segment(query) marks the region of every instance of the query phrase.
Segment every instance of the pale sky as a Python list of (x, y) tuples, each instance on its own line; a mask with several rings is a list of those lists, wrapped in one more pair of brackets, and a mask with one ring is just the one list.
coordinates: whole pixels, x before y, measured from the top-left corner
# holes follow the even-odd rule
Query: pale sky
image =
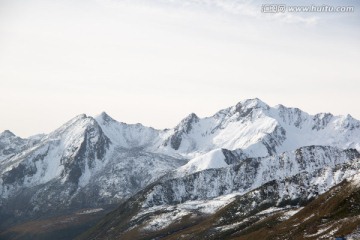
[[(0, 0), (0, 132), (7, 129), (22, 137), (50, 132), (77, 115), (83, 113), (94, 116), (104, 111), (117, 120), (128, 123), (139, 123), (157, 128), (171, 128), (192, 111), (201, 117), (209, 116), (221, 109), (231, 106), (244, 99), (257, 97), (272, 106), (280, 104), (291, 107), (298, 107), (311, 114), (330, 112), (334, 114), (349, 114), (360, 120), (360, 6), (358, 1), (315, 1), (320, 5), (324, 3), (334, 5), (355, 6), (355, 13), (294, 13), (274, 14), (261, 12), (261, 5), (272, 1), (229, 0), (12, 0)], [(283, 1), (289, 5), (306, 5), (306, 1)]]

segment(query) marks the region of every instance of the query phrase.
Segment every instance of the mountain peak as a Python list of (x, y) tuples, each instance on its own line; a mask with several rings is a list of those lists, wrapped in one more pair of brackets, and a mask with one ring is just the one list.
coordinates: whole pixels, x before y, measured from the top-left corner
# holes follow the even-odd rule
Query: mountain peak
[(111, 122), (116, 122), (113, 118), (108, 115), (104, 110), (103, 112), (95, 117), (95, 120), (101, 124), (107, 124)]
[(238, 104), (242, 104), (242, 105), (247, 107), (248, 108), (264, 108), (266, 109), (270, 107), (264, 102), (258, 98), (254, 98), (252, 99), (247, 99), (239, 102)]
[(187, 133), (192, 129), (192, 124), (197, 122), (199, 121), (199, 117), (194, 113), (191, 113), (180, 122), (180, 124), (175, 128), (178, 130), (182, 129), (181, 130)]
[(69, 120), (66, 124), (71, 124), (78, 121), (79, 120), (87, 118), (87, 115), (85, 114), (80, 114), (76, 116)]
[(87, 117), (87, 115), (83, 113), (84, 114), (80, 114), (73, 118), (74, 120), (77, 119), (82, 119)]
[(181, 144), (182, 140), (183, 134), (189, 134), (190, 132), (193, 128), (193, 124), (199, 122), (199, 118), (195, 113), (191, 113), (186, 117), (176, 126), (174, 130), (174, 134), (170, 136), (164, 144), (165, 146), (169, 143), (166, 143), (169, 141), (172, 148), (176, 150), (178, 150)]
[(89, 117), (85, 114), (80, 114), (76, 116), (70, 120), (66, 123), (65, 122), (65, 126), (69, 126), (80, 120), (88, 118)]
[(199, 117), (194, 113), (189, 114), (185, 119), (184, 117), (183, 121), (194, 121), (195, 119), (195, 121), (199, 119)]
[(5, 138), (10, 137), (15, 137), (16, 135), (9, 130), (7, 130), (3, 131), (1, 134), (0, 132), (0, 137), (7, 137)]
[(257, 98), (253, 98), (255, 99), (248, 99), (241, 101), (235, 105), (235, 112), (241, 113), (239, 114), (241, 115), (239, 116), (244, 117), (251, 113), (253, 109), (261, 109), (266, 110), (270, 109), (269, 105), (268, 105), (259, 99)]
[(87, 124), (90, 120), (91, 122), (92, 117), (89, 117), (85, 114), (80, 114), (70, 120), (49, 134), (48, 137), (52, 138), (57, 137), (62, 134), (68, 131), (70, 130), (68, 129), (73, 129), (74, 127), (83, 125), (86, 121)]

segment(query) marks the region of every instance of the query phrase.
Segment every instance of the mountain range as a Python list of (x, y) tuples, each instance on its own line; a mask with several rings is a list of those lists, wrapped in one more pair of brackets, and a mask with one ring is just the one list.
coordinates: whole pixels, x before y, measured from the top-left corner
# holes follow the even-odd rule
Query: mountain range
[[(360, 167), (360, 122), (349, 115), (335, 116), (329, 113), (309, 114), (297, 108), (289, 108), (282, 105), (271, 107), (258, 99), (248, 99), (220, 111), (209, 117), (200, 118), (194, 113), (187, 115), (175, 128), (160, 130), (138, 124), (128, 124), (114, 120), (104, 112), (94, 118), (83, 114), (72, 119), (49, 134), (41, 134), (25, 139), (16, 136), (7, 130), (0, 134), (0, 239), (71, 239), (77, 237), (81, 239), (182, 239), (204, 238), (209, 239), (251, 239), (255, 236), (273, 236), (268, 239), (289, 239), (284, 230), (297, 216), (298, 221), (292, 224), (302, 226), (308, 222), (304, 217), (309, 206), (318, 204), (327, 209), (319, 199), (328, 196), (354, 196), (357, 200), (358, 188), (356, 177)], [(296, 235), (300, 240), (306, 236), (310, 239), (333, 236), (337, 234), (355, 236), (358, 224), (347, 230), (337, 226), (332, 218), (332, 225), (320, 224)], [(335, 219), (345, 222), (358, 207), (356, 202), (340, 219), (336, 214)], [(325, 218), (333, 213), (323, 213)], [(343, 203), (337, 198), (336, 204)]]

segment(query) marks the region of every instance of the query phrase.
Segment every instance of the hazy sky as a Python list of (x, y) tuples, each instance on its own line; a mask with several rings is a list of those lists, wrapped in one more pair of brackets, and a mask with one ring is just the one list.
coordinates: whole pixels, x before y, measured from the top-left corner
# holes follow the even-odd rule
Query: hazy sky
[[(51, 131), (78, 114), (85, 113), (93, 116), (105, 111), (117, 120), (129, 123), (140, 123), (157, 128), (172, 127), (188, 114), (194, 112), (202, 117), (211, 115), (218, 110), (235, 104), (242, 99), (257, 97), (272, 106), (280, 103), (287, 106), (298, 107), (309, 113), (330, 112), (337, 114), (350, 114), (360, 120), (360, 7), (358, 1), (315, 1), (319, 4), (355, 6), (355, 13), (315, 13), (277, 14), (261, 13), (261, 5), (272, 1), (224, 0), (70, 0), (0, 0), (0, 131), (8, 129), (23, 137), (38, 133)], [(284, 1), (289, 5), (300, 5), (301, 1)]]

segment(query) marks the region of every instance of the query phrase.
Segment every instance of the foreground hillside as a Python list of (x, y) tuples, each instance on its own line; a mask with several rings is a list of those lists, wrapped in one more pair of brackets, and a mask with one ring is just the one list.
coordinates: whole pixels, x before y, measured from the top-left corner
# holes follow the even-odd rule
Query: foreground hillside
[[(202, 216), (194, 216), (190, 214), (183, 214), (177, 221), (170, 224), (166, 222), (176, 216), (176, 214), (169, 214), (166, 219), (157, 218), (158, 229), (154, 228), (151, 232), (139, 229), (136, 225), (142, 225), (149, 218), (148, 214), (144, 213), (135, 226), (129, 227), (129, 221), (135, 218), (131, 211), (140, 208), (138, 204), (142, 199), (133, 199), (127, 204), (121, 206), (115, 211), (109, 214), (96, 226), (78, 239), (197, 239), (241, 239), (245, 240), (256, 239), (330, 239), (337, 236), (341, 236), (347, 239), (359, 239), (360, 235), (360, 188), (359, 173), (357, 176), (346, 179), (326, 192), (313, 199), (299, 198), (292, 202), (286, 201), (279, 201), (275, 189), (279, 188), (279, 183), (271, 182), (242, 196), (238, 196), (232, 201), (213, 213), (209, 213)], [(156, 215), (161, 216), (167, 215), (165, 209), (159, 209)], [(252, 207), (255, 197), (256, 197), (257, 208)]]

